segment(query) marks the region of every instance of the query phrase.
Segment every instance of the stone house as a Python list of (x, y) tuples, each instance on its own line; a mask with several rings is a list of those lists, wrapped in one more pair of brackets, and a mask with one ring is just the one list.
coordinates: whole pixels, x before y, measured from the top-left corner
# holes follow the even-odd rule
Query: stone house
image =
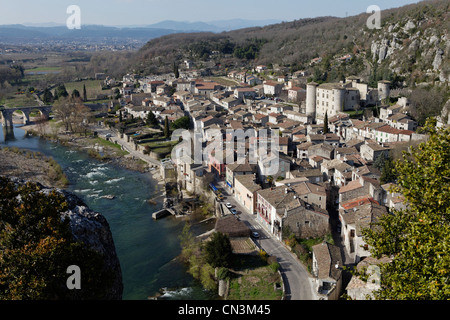
[(369, 202), (362, 205), (356, 206), (349, 210), (341, 209), (339, 211), (339, 219), (342, 225), (341, 230), (341, 237), (346, 251), (352, 263), (358, 263), (362, 258), (370, 256), (369, 247), (364, 241), (362, 231), (366, 228), (372, 229), (374, 226), (373, 224), (383, 215), (388, 213), (386, 207), (373, 202)]
[(329, 230), (329, 217), (327, 211), (319, 208), (315, 205), (309, 204), (300, 199), (299, 195), (290, 188), (285, 186), (266, 189), (257, 191), (257, 203), (256, 208), (257, 218), (265, 228), (279, 240), (283, 240), (283, 226), (288, 226), (291, 231), (304, 238), (324, 236)]
[(358, 179), (350, 182), (344, 186), (339, 189), (339, 203), (343, 203), (356, 198), (368, 195), (373, 198), (378, 202), (381, 203), (383, 194), (383, 190), (379, 182), (375, 179), (370, 178), (365, 176), (362, 176)]
[(352, 276), (352, 277), (346, 288), (347, 293), (351, 298), (353, 300), (373, 300), (374, 298), (373, 292), (378, 291), (381, 287), (381, 274), (379, 266), (380, 264), (384, 264), (392, 262), (392, 259), (387, 257), (383, 257), (379, 259), (376, 259), (372, 257), (367, 257), (359, 262), (355, 268), (360, 272), (365, 271), (366, 277), (367, 275), (367, 280), (363, 280), (357, 276)]
[(363, 157), (365, 159), (369, 161), (375, 161), (383, 152), (386, 158), (390, 155), (389, 154), (390, 148), (386, 147), (375, 142), (370, 142), (366, 141), (366, 143), (360, 146), (360, 153)]
[(283, 230), (290, 230), (290, 232), (294, 233), (296, 237), (305, 239), (323, 237), (330, 231), (329, 224), (329, 216), (327, 211), (319, 208), (315, 205), (309, 204), (299, 199), (297, 199), (300, 205), (293, 209), (289, 210), (285, 210), (285, 214), (277, 213), (277, 218), (275, 221), (275, 226), (280, 226), (281, 228), (275, 230), (275, 235), (277, 235), (280, 240), (283, 239)]
[(328, 300), (338, 300), (342, 289), (342, 273), (343, 259), (339, 247), (325, 242), (323, 242), (312, 247), (313, 256), (312, 259), (312, 273), (314, 276), (314, 289), (320, 297), (321, 299)]

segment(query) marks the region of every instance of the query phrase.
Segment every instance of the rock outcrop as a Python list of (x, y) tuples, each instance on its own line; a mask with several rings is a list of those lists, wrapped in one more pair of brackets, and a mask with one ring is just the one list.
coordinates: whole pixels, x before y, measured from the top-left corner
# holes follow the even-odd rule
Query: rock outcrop
[[(42, 193), (47, 195), (54, 190), (64, 195), (66, 201), (68, 205), (68, 210), (60, 215), (62, 219), (69, 219), (69, 223), (72, 234), (75, 241), (84, 243), (89, 248), (101, 254), (104, 258), (104, 268), (110, 271), (113, 275), (112, 284), (109, 288), (108, 292), (104, 292), (104, 300), (121, 300), (123, 291), (122, 274), (119, 260), (116, 253), (116, 250), (109, 224), (104, 216), (92, 210), (77, 196), (65, 190), (45, 187), (38, 183), (40, 185)], [(10, 178), (16, 183), (25, 183), (25, 181), (17, 178)]]

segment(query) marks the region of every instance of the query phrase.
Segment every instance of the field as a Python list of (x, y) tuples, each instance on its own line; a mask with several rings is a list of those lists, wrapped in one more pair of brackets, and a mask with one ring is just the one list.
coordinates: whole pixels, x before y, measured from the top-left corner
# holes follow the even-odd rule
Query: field
[(232, 270), (233, 274), (230, 280), (230, 288), (227, 300), (280, 300), (282, 296), (282, 290), (280, 290), (282, 285), (282, 280), (278, 272), (275, 271), (268, 266), (266, 262), (256, 255), (247, 255), (243, 256), (240, 256), (239, 264), (244, 267)]
[(29, 94), (12, 94), (0, 99), (0, 105), (2, 105), (6, 107), (7, 108), (12, 108), (26, 106), (37, 106), (38, 104), (33, 96)]
[(90, 100), (96, 100), (98, 94), (105, 94), (109, 95), (111, 92), (111, 90), (102, 90), (102, 80), (84, 80), (86, 81), (72, 82), (67, 82), (64, 84), (68, 93), (71, 94), (74, 89), (78, 90), (80, 93), (82, 97), (83, 93), (83, 88), (84, 84), (86, 86), (87, 98)]

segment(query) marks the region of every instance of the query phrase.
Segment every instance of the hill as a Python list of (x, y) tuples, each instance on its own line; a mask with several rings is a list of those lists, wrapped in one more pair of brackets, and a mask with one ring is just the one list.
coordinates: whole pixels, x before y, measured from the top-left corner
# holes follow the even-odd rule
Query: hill
[[(188, 59), (198, 62), (198, 65), (213, 66), (218, 64), (230, 68), (238, 66), (255, 66), (259, 64), (276, 65), (287, 68), (289, 72), (306, 68), (310, 69), (315, 81), (333, 81), (349, 75), (359, 75), (370, 81), (383, 78), (392, 80), (399, 85), (406, 84), (441, 82), (448, 81), (450, 76), (449, 61), (449, 3), (444, 0), (429, 0), (398, 8), (381, 11), (381, 29), (370, 30), (366, 24), (370, 14), (364, 13), (349, 18), (322, 17), (298, 20), (261, 27), (246, 28), (217, 34), (211, 33), (180, 33), (166, 36), (149, 41), (136, 55), (132, 65), (136, 72), (170, 72), (173, 68), (173, 64)], [(351, 54), (351, 61), (342, 63), (337, 58)], [(322, 62), (317, 65), (311, 65), (311, 59), (322, 57)]]

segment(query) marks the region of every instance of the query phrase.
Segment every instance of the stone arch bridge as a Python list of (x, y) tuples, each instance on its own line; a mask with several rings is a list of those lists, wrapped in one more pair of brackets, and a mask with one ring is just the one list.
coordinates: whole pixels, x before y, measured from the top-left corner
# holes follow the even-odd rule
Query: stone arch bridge
[(24, 125), (29, 124), (30, 122), (30, 114), (33, 112), (38, 112), (42, 115), (48, 119), (51, 111), (52, 111), (52, 106), (38, 106), (24, 107), (10, 108), (6, 108), (0, 105), (0, 112), (2, 120), (2, 124), (5, 128), (9, 126), (13, 127), (13, 116), (14, 112), (19, 111), (23, 112), (23, 121)]

